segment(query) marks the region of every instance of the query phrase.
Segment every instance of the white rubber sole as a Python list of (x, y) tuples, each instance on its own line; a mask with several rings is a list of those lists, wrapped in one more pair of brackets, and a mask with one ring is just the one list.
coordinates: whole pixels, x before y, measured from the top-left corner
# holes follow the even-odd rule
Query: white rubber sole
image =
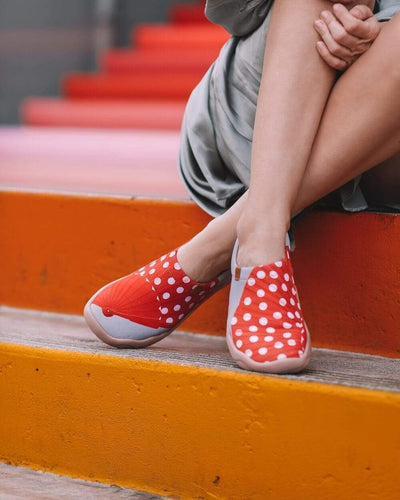
[[(99, 323), (91, 311), (90, 307), (95, 298), (107, 287), (126, 277), (125, 276), (105, 285), (93, 295), (85, 305), (83, 315), (89, 327), (98, 338), (105, 343), (111, 346), (121, 348), (145, 348), (163, 339), (175, 330), (182, 323), (200, 306), (209, 298), (217, 292), (229, 284), (228, 276), (230, 276), (230, 272), (226, 271), (218, 277), (221, 280), (219, 284), (215, 286), (207, 296), (207, 298), (197, 304), (177, 323), (171, 328), (162, 332), (152, 335), (145, 339), (119, 338), (111, 336)], [(139, 328), (148, 329), (149, 327), (135, 323)]]
[(281, 359), (269, 362), (260, 363), (252, 360), (233, 345), (232, 334), (230, 326), (228, 324), (226, 338), (229, 351), (233, 359), (238, 365), (240, 367), (247, 370), (273, 374), (296, 373), (302, 371), (308, 364), (311, 358), (311, 339), (307, 325), (305, 325), (307, 340), (306, 348), (303, 355), (297, 358), (291, 358)]

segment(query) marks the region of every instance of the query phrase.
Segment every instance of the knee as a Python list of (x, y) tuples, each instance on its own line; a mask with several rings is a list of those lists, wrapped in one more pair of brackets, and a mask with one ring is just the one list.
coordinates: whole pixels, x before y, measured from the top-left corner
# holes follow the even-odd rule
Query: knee
[(397, 51), (397, 56), (400, 49), (400, 12), (393, 16), (390, 20), (385, 23), (384, 24), (383, 32), (389, 40), (388, 41), (392, 45), (392, 50)]

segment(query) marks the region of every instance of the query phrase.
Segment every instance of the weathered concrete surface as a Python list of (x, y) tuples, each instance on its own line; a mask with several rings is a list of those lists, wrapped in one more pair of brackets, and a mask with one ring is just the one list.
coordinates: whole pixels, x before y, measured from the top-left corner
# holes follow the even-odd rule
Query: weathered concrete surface
[[(224, 338), (206, 335), (199, 335), (178, 331), (148, 349), (119, 349), (102, 344), (92, 333), (81, 316), (58, 314), (4, 307), (0, 307), (0, 342), (16, 343), (30, 346), (107, 355), (136, 359), (160, 361), (246, 373), (231, 360)], [(395, 359), (357, 353), (314, 348), (311, 363), (304, 372), (294, 375), (284, 375), (288, 379), (318, 382), (400, 392), (400, 359)], [(267, 375), (258, 374), (261, 378)]]
[(34, 470), (23, 467), (18, 467), (6, 464), (0, 462), (0, 499), (5, 500), (85, 500), (161, 500), (165, 498), (157, 495), (118, 487), (113, 485), (108, 485), (96, 482), (91, 482)]

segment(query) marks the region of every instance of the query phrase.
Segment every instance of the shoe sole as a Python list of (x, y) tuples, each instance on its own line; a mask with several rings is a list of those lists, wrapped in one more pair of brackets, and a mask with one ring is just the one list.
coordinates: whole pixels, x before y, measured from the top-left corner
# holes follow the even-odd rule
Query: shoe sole
[(88, 325), (94, 334), (103, 342), (111, 346), (121, 348), (144, 348), (153, 344), (163, 339), (175, 330), (182, 323), (200, 306), (217, 292), (229, 284), (229, 281), (215, 286), (211, 293), (207, 297), (207, 298), (196, 305), (172, 328), (162, 333), (150, 337), (146, 339), (139, 340), (131, 339), (122, 339), (110, 336), (102, 327), (98, 322), (90, 310), (90, 306), (95, 298), (99, 294), (107, 287), (125, 278), (125, 276), (105, 285), (105, 286), (96, 292), (86, 304), (84, 308), (84, 317)]
[(307, 344), (303, 355), (298, 358), (287, 358), (285, 359), (262, 363), (251, 360), (243, 353), (237, 350), (233, 343), (231, 330), (229, 324), (227, 328), (228, 332), (226, 337), (228, 348), (231, 356), (238, 365), (240, 367), (246, 370), (256, 371), (260, 372), (273, 374), (296, 373), (302, 371), (309, 363), (311, 356), (311, 340), (309, 331), (306, 323), (305, 326), (307, 337)]

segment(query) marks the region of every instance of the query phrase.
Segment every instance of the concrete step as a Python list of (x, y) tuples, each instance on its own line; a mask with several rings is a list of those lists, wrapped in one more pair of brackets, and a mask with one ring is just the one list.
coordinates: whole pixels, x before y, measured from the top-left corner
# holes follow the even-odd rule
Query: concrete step
[(180, 73), (191, 72), (199, 72), (204, 74), (218, 55), (220, 50), (219, 47), (213, 51), (195, 50), (188, 51), (185, 49), (171, 49), (168, 51), (162, 48), (155, 50), (111, 49), (103, 53), (100, 63), (100, 70), (109, 74), (120, 74), (145, 72), (149, 73), (153, 72), (158, 74), (162, 73), (174, 75), (174, 78), (178, 78)]
[(160, 196), (176, 199), (187, 199), (188, 195), (179, 177), (177, 165), (179, 142), (179, 133), (174, 131), (142, 131), (106, 130), (41, 127), (0, 127), (0, 188), (39, 189), (93, 193), (117, 193), (132, 196)]
[(208, 23), (204, 25), (195, 25), (191, 24), (187, 25), (163, 24), (141, 24), (132, 31), (132, 44), (134, 48), (157, 50), (161, 47), (166, 50), (177, 49), (190, 51), (194, 49), (197, 50), (201, 49), (205, 51), (209, 50), (214, 51), (219, 48), (229, 39), (230, 35), (225, 29), (218, 25)]
[(313, 498), (335, 499), (366, 498), (395, 499), (400, 495), (399, 476), (400, 361), (374, 356), (314, 348), (311, 365), (300, 375), (271, 376), (241, 370), (229, 359), (224, 338), (177, 332), (146, 350), (120, 350), (101, 344), (86, 327), (81, 317), (2, 308), (0, 312), (0, 387), (2, 398), (0, 409), (0, 460), (62, 474), (180, 498), (256, 500), (294, 498), (299, 500)]
[[(85, 303), (99, 287), (138, 268), (189, 239), (210, 221), (210, 217), (192, 202), (112, 196), (105, 197), (3, 190), (0, 194), (0, 213), (2, 241), (0, 248), (1, 276), (0, 303), (11, 306), (80, 314)], [(398, 334), (398, 306), (400, 299), (398, 264), (399, 247), (390, 243), (400, 239), (400, 219), (399, 215), (367, 213), (349, 214), (318, 211), (312, 211), (295, 226), (296, 249), (293, 255), (293, 263), (303, 309), (315, 346), (398, 357), (400, 353), (400, 338)], [(182, 325), (182, 329), (224, 336), (227, 306), (228, 292), (226, 288), (217, 294), (197, 311)]]
[(107, 102), (91, 100), (87, 101), (53, 98), (31, 97), (23, 101), (20, 108), (21, 123), (31, 126), (89, 128), (166, 130), (180, 130), (186, 102), (151, 101), (130, 101), (126, 102), (114, 101)]
[(76, 99), (83, 99), (106, 100), (114, 99), (127, 100), (140, 100), (138, 99), (177, 101), (187, 100), (195, 86), (199, 83), (204, 74), (202, 71), (180, 73), (179, 78), (171, 78), (171, 74), (149, 72), (147, 73), (142, 72), (135, 75), (111, 75), (91, 73), (71, 73), (63, 77), (61, 82), (62, 92), (66, 97)]
[(85, 497), (88, 500), (108, 500), (111, 498), (118, 500), (161, 500), (167, 498), (149, 493), (123, 488), (113, 485), (108, 485), (97, 482), (86, 481), (44, 472), (39, 470), (33, 470), (29, 468), (0, 463), (0, 498), (3, 500), (21, 500), (25, 499), (34, 500), (80, 500)]

